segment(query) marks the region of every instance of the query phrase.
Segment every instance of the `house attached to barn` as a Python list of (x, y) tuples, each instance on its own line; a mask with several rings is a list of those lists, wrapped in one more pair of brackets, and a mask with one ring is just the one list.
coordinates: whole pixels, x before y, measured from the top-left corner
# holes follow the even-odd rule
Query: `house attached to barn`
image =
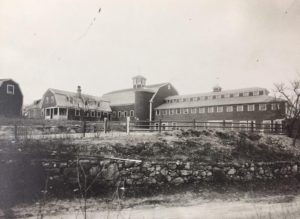
[(164, 99), (169, 96), (178, 95), (177, 90), (169, 83), (163, 83), (150, 85), (146, 85), (146, 78), (139, 75), (132, 78), (133, 82), (133, 87), (126, 89), (114, 91), (104, 94), (103, 97), (109, 101), (112, 111), (112, 120), (125, 120), (125, 118), (129, 116), (132, 120), (147, 121), (151, 121), (154, 117), (154, 108), (164, 103)]
[(0, 79), (0, 116), (5, 117), (20, 117), (22, 114), (23, 96), (22, 92), (18, 83), (11, 79)]
[(267, 89), (258, 87), (229, 90), (224, 90), (223, 92), (220, 86), (214, 86), (213, 92), (185, 95), (176, 95), (165, 98), (165, 103), (157, 107), (155, 117), (156, 121), (164, 121), (163, 126), (177, 127), (176, 121), (192, 121), (203, 122), (202, 125), (209, 126), (213, 126), (215, 121), (216, 124), (225, 124), (229, 127), (236, 127), (239, 123), (241, 127), (256, 124), (264, 124), (267, 126), (280, 123), (284, 118), (286, 111), (286, 104), (283, 100), (270, 96)]
[(87, 120), (91, 121), (102, 120), (105, 118), (109, 118), (111, 113), (111, 109), (109, 105), (109, 102), (100, 97), (93, 96), (85, 94), (82, 94), (80, 85), (79, 87), (78, 85), (77, 92), (72, 92), (54, 89), (48, 89), (43, 96), (42, 101), (42, 110), (44, 111), (44, 115), (45, 119), (50, 120)]

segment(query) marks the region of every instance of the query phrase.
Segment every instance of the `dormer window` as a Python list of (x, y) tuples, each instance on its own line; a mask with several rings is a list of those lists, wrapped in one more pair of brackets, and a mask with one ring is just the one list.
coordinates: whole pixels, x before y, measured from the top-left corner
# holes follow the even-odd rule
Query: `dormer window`
[(243, 95), (245, 97), (249, 96), (249, 92), (244, 92)]
[(11, 94), (14, 95), (14, 85), (8, 84), (7, 87), (7, 94)]
[(253, 96), (258, 96), (259, 95), (259, 91), (253, 91)]

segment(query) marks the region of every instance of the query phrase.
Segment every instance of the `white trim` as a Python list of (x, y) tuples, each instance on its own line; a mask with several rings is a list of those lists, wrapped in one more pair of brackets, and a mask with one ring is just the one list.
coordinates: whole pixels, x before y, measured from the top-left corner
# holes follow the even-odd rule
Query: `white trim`
[[(15, 86), (11, 84), (7, 84), (7, 94), (10, 94), (14, 95), (15, 94), (14, 90), (15, 92)], [(12, 88), (12, 90), (11, 92), (9, 88)]]

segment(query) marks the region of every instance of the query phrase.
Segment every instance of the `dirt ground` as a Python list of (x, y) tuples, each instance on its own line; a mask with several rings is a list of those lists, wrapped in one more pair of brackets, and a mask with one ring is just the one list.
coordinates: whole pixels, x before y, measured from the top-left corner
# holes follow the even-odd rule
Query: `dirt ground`
[[(154, 197), (142, 198), (116, 199), (112, 201), (105, 200), (89, 199), (87, 203), (88, 208), (87, 215), (87, 219), (97, 219), (101, 218), (114, 219), (120, 218), (127, 219), (194, 219), (198, 218), (213, 219), (261, 219), (266, 218), (271, 219), (276, 218), (293, 219), (300, 218), (300, 194), (288, 195), (273, 195), (257, 194), (249, 192), (231, 194), (222, 194), (211, 192), (207, 193), (197, 194), (190, 192), (183, 193), (170, 195), (159, 195)], [(46, 206), (41, 206), (39, 202), (31, 205), (16, 206), (13, 210), (15, 218), (23, 218), (36, 219), (43, 212), (43, 219), (83, 219), (84, 217), (81, 209), (82, 205), (79, 200), (74, 200), (70, 201), (66, 200), (54, 200), (47, 202)]]

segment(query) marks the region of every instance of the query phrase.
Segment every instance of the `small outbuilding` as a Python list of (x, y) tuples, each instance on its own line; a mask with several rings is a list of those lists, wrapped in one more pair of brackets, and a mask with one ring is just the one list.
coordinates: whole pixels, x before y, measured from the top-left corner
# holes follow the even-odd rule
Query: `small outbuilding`
[(22, 92), (18, 83), (11, 79), (0, 79), (0, 117), (21, 117), (22, 114), (23, 96)]

